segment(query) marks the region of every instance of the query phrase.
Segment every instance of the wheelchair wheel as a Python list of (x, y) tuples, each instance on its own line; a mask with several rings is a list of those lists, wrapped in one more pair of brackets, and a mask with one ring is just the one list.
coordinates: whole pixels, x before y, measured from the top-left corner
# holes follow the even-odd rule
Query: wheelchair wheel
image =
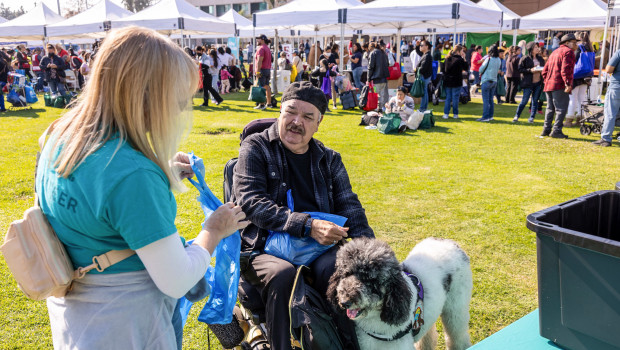
[(582, 124), (580, 128), (580, 132), (581, 134), (586, 136), (591, 134), (592, 130), (591, 129), (588, 125)]

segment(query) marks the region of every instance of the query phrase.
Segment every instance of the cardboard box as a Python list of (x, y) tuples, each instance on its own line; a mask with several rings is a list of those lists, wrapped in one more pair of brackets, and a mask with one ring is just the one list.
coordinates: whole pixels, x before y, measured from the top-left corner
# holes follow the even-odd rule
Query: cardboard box
[(416, 78), (415, 73), (408, 73), (406, 77), (407, 82), (413, 83), (414, 82)]
[(402, 86), (403, 81), (403, 77), (401, 74), (401, 77), (399, 79), (395, 80), (388, 80), (388, 89), (396, 89), (401, 86)]

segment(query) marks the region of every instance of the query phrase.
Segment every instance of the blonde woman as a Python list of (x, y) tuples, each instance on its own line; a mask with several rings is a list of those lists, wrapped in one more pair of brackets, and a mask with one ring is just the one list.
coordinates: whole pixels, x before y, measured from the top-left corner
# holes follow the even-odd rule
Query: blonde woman
[[(101, 272), (94, 270), (74, 282), (73, 289), (63, 298), (47, 298), (54, 349), (175, 349), (177, 344), (171, 319), (177, 300), (204, 276), (214, 250), (219, 241), (248, 224), (240, 208), (228, 203), (219, 208), (204, 223), (193, 244), (185, 248), (175, 226), (176, 204), (172, 189), (183, 190), (181, 178), (193, 176), (186, 154), (175, 152), (191, 119), (191, 113), (184, 113), (191, 105), (191, 99), (199, 82), (194, 63), (186, 53), (168, 39), (153, 31), (142, 28), (130, 27), (109, 34), (98, 52), (89, 83), (73, 108), (57, 121), (43, 151), (39, 164), (36, 187), (42, 209), (67, 251), (75, 267), (90, 265), (92, 257), (113, 250), (132, 249), (137, 253)], [(151, 64), (132, 64), (147, 61)]]

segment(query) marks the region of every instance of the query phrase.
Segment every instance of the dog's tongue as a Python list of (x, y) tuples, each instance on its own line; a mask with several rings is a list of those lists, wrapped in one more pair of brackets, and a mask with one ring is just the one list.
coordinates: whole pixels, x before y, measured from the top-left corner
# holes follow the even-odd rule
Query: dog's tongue
[(351, 319), (355, 318), (358, 314), (360, 310), (358, 309), (347, 309), (347, 316)]

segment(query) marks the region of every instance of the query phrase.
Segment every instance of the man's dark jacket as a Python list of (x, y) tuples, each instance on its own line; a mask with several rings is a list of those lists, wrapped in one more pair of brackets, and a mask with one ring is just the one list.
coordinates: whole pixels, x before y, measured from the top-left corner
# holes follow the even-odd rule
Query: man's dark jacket
[(65, 71), (65, 63), (63, 59), (56, 55), (53, 55), (53, 57), (45, 56), (41, 59), (40, 66), (41, 70), (45, 72), (45, 81), (49, 82), (51, 78), (51, 72), (52, 68), (49, 67), (50, 64), (54, 64), (58, 67), (56, 76), (57, 77), (53, 80), (60, 81), (60, 77), (65, 77), (64, 69)]
[[(286, 194), (291, 182), (284, 146), (279, 137), (277, 122), (262, 133), (252, 135), (244, 140), (240, 149), (238, 162), (235, 167), (233, 185), (232, 200), (241, 207), (251, 224), (241, 231), (242, 243), (241, 252), (262, 252), (268, 235), (268, 230), (286, 232), (295, 237), (303, 237), (305, 223), (310, 215), (288, 210)], [(309, 144), (311, 155), (311, 172), (314, 183), (315, 198), (320, 211), (339, 215), (348, 218), (345, 226), (349, 228), (348, 237), (374, 237), (374, 232), (369, 226), (364, 210), (356, 195), (352, 190), (348, 175), (341, 158), (340, 154), (326, 147), (319, 140), (311, 139)]]
[(387, 83), (387, 79), (390, 75), (389, 70), (388, 58), (384, 50), (377, 48), (369, 55), (368, 74), (368, 79), (374, 81), (372, 82), (376, 84)]
[(416, 52), (421, 58), (419, 62), (418, 61), (417, 72), (420, 74), (426, 79), (432, 76), (433, 69), (432, 65), (433, 61), (433, 57), (429, 49), (425, 54), (420, 50), (420, 46), (416, 46)]

